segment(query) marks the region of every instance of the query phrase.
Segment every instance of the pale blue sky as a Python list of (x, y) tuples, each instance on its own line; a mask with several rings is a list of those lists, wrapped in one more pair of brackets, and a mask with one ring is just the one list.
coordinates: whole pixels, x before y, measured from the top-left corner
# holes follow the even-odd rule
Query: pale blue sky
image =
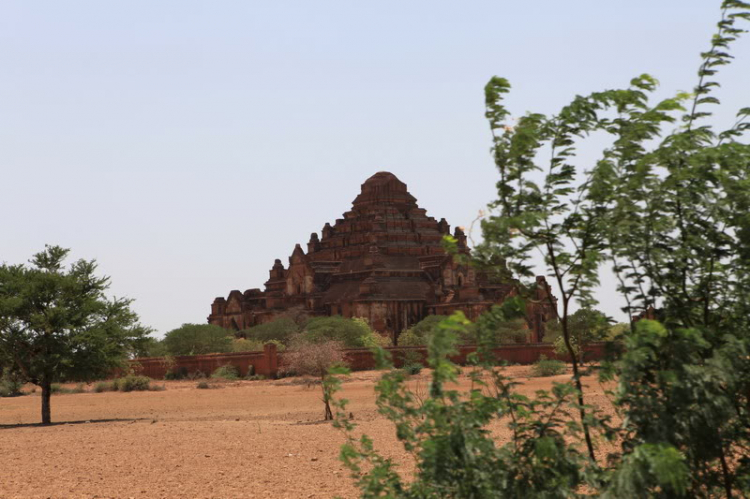
[[(483, 86), (492, 75), (506, 76), (514, 86), (508, 102), (516, 116), (528, 111), (553, 112), (577, 94), (625, 85), (631, 77), (647, 71), (661, 80), (660, 96), (693, 88), (700, 51), (706, 49), (719, 14), (719, 0), (521, 1), (240, 2), (218, 1), (0, 1), (0, 228), (0, 261), (22, 262), (48, 242), (72, 248), (74, 257), (97, 258), (102, 272), (112, 277), (114, 294), (132, 297), (142, 320), (162, 334), (184, 322), (204, 322), (214, 297), (262, 285), (275, 258), (286, 260), (294, 246), (346, 212), (365, 178), (382, 169), (400, 176), (431, 216), (446, 217), (452, 225), (467, 225), (494, 195), (497, 177), (489, 153), (489, 132), (483, 116)], [(750, 39), (742, 39), (735, 48), (736, 64), (725, 70), (719, 95), (731, 110), (750, 104)], [(604, 284), (601, 309), (622, 318), (611, 286)]]

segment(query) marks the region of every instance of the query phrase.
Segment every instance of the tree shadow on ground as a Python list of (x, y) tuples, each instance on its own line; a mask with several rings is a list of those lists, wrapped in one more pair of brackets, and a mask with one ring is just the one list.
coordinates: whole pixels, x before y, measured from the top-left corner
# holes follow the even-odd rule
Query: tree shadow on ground
[(92, 424), (106, 423), (129, 422), (145, 421), (151, 418), (127, 418), (125, 419), (95, 419), (87, 420), (65, 421), (54, 422), (49, 424), (37, 423), (0, 424), (0, 430), (23, 428), (49, 427), (69, 425)]

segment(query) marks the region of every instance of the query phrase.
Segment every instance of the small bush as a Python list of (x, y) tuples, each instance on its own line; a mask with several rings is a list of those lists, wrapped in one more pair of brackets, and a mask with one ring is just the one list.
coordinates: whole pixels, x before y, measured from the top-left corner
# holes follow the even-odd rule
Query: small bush
[(207, 378), (206, 374), (199, 370), (196, 370), (196, 371), (186, 374), (186, 378), (192, 381), (197, 380), (205, 379)]
[(215, 370), (211, 377), (214, 379), (235, 380), (239, 379), (239, 374), (237, 368), (231, 365), (224, 365)]
[(150, 377), (142, 376), (129, 375), (122, 378), (120, 378), (114, 381), (117, 386), (117, 390), (122, 392), (139, 391), (146, 391), (151, 389), (150, 385), (151, 381)]
[(398, 338), (398, 346), (423, 346), (426, 344), (426, 340), (423, 338), (418, 336), (413, 330), (410, 329), (403, 332)]
[(402, 369), (408, 374), (411, 375), (416, 375), (420, 373), (423, 368), (422, 364), (420, 363), (408, 363), (410, 364), (405, 364)]
[(545, 377), (558, 375), (564, 373), (567, 365), (563, 362), (558, 360), (548, 359), (546, 356), (542, 355), (532, 368), (532, 375), (536, 377)]
[(164, 378), (166, 380), (181, 380), (189, 377), (187, 369), (188, 368), (182, 367), (171, 366), (167, 371)]
[(86, 391), (83, 383), (78, 383), (74, 388), (69, 391), (72, 393), (78, 394), (82, 393), (85, 393)]
[(99, 393), (113, 391), (117, 391), (117, 383), (111, 382), (102, 381), (97, 383), (96, 384), (93, 389), (94, 393)]
[(209, 389), (212, 387), (211, 386), (206, 380), (202, 380), (197, 383), (196, 386), (197, 389)]
[(253, 339), (241, 338), (237, 338), (232, 341), (232, 352), (241, 352), (262, 351), (264, 346), (262, 340)]
[(266, 376), (259, 374), (251, 374), (253, 375), (249, 375), (245, 378), (246, 380), (255, 381), (265, 380), (266, 378)]
[(63, 386), (62, 384), (58, 383), (52, 383), (51, 386), (51, 393), (54, 394), (69, 394), (73, 393), (73, 390), (69, 388)]

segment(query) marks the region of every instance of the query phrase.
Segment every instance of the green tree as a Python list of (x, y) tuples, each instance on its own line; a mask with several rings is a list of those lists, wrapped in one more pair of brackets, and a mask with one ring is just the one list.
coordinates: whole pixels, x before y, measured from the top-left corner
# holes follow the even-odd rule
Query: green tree
[[(589, 308), (582, 308), (571, 314), (568, 320), (568, 325), (571, 343), (579, 359), (583, 361), (585, 353), (585, 349), (587, 345), (593, 342), (606, 340), (610, 335), (611, 331), (610, 319), (604, 314), (597, 310)], [(557, 353), (567, 353), (567, 349), (564, 343), (560, 321), (551, 321), (547, 326), (547, 334), (545, 340), (554, 342)]]
[(334, 341), (339, 343), (347, 348), (356, 348), (369, 347), (372, 343), (370, 340), (374, 333), (365, 321), (345, 318), (341, 316), (333, 316), (329, 317), (317, 317), (310, 319), (305, 328), (303, 334), (306, 339), (311, 342)]
[[(597, 199), (604, 212), (603, 235), (631, 317), (651, 310), (659, 321), (637, 320), (632, 332), (624, 335), (624, 354), (613, 370), (618, 379), (617, 402), (627, 422), (623, 445), (629, 449), (665, 449), (682, 459), (685, 495), (692, 497), (747, 495), (750, 487), (750, 310), (750, 145), (740, 142), (750, 127), (750, 108), (739, 109), (735, 123), (721, 130), (708, 121), (719, 101), (716, 95), (718, 70), (731, 61), (730, 44), (742, 33), (735, 22), (750, 19), (750, 2), (724, 1), (721, 21), (708, 51), (704, 52), (694, 93), (680, 96), (656, 113), (643, 97), (621, 109), (621, 121), (614, 124), (617, 140), (607, 156), (592, 172), (592, 182), (597, 185)], [(615, 482), (641, 466), (626, 454)], [(678, 125), (654, 144), (656, 124), (674, 120)], [(647, 486), (653, 491), (660, 485), (652, 480)], [(663, 115), (671, 107), (675, 112)]]
[(475, 324), (467, 326), (470, 335), (464, 340), (477, 345), (483, 341), (485, 347), (495, 347), (505, 344), (527, 343), (529, 335), (529, 328), (525, 317), (523, 300), (512, 298), (507, 300), (500, 306), (495, 305), (488, 311), (479, 316)]
[(166, 351), (169, 355), (177, 356), (182, 355), (196, 355), (214, 353), (223, 353), (232, 351), (232, 340), (233, 336), (229, 334), (227, 330), (219, 326), (207, 324), (183, 324), (182, 326), (168, 332), (163, 339), (163, 344)]
[(159, 340), (150, 336), (137, 339), (133, 346), (133, 356), (137, 358), (140, 357), (161, 357), (168, 354), (162, 340)]
[(291, 317), (283, 316), (268, 322), (244, 330), (239, 334), (250, 340), (256, 340), (262, 342), (273, 340), (279, 341), (285, 344), (289, 343), (292, 337), (301, 331), (302, 328)]
[(64, 262), (70, 250), (48, 245), (45, 250), (33, 256), (29, 265), (0, 265), (0, 350), (5, 358), (9, 358), (26, 379), (42, 389), (42, 424), (51, 424), (51, 396), (53, 383), (75, 380), (87, 381), (107, 376), (132, 354), (134, 346), (148, 334), (149, 330), (140, 325), (136, 315), (130, 308), (131, 300), (106, 298), (105, 293), (109, 286), (109, 278), (96, 276), (97, 265), (94, 261), (78, 260), (65, 269)]

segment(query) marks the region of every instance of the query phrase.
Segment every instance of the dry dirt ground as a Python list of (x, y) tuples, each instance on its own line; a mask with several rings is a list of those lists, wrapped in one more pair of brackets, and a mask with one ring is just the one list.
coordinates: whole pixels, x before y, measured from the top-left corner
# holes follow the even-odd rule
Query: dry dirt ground
[[(225, 382), (217, 389), (197, 389), (195, 381), (155, 382), (166, 386), (164, 391), (120, 393), (116, 392), (53, 395), (52, 415), (57, 424), (45, 427), (37, 426), (40, 416), (40, 397), (36, 394), (21, 397), (0, 399), (0, 498), (183, 498), (307, 498), (354, 497), (358, 496), (348, 472), (337, 458), (344, 435), (321, 420), (323, 412), (319, 386), (309, 387), (292, 379), (272, 381)], [(350, 400), (350, 409), (360, 430), (373, 437), (378, 450), (395, 459), (407, 474), (412, 468), (411, 459), (396, 441), (393, 426), (376, 412), (373, 387), (379, 372), (355, 372), (344, 385), (343, 396)], [(518, 390), (528, 394), (551, 387), (552, 381), (567, 381), (569, 376), (529, 378), (529, 367), (507, 367), (506, 372), (524, 384)], [(609, 408), (601, 387), (594, 379), (587, 379), (590, 403)], [(424, 370), (412, 383), (427, 384), (430, 372)], [(461, 376), (461, 386), (469, 387), (467, 376)], [(502, 430), (497, 433), (500, 441), (509, 438)]]

